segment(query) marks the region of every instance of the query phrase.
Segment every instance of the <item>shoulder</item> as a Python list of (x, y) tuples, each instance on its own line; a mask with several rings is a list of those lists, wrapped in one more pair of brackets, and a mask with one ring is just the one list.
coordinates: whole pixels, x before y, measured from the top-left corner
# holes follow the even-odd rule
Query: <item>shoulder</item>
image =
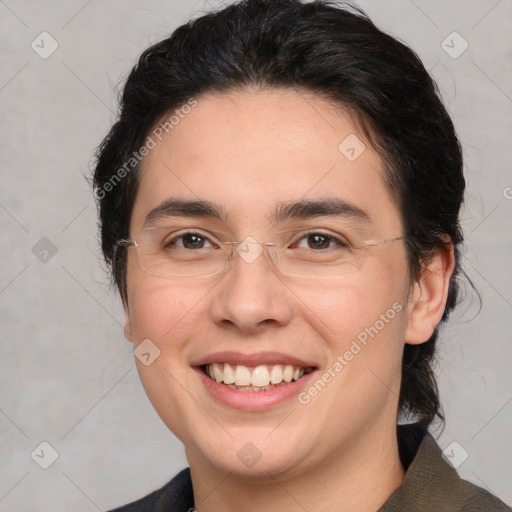
[(460, 510), (463, 512), (510, 512), (512, 509), (498, 498), (486, 490), (475, 485), (467, 481), (461, 479), (460, 481), (462, 492), (465, 497), (465, 501), (463, 506)]
[(174, 512), (187, 512), (193, 508), (193, 493), (189, 467), (179, 473), (161, 488), (135, 501), (111, 510), (108, 512), (162, 512), (170, 510)]
[(405, 470), (405, 477), (403, 483), (389, 498), (379, 512), (401, 512), (405, 510), (409, 512), (437, 512), (441, 510), (445, 512), (511, 512), (510, 508), (498, 498), (487, 491), (461, 478), (455, 469), (445, 458), (439, 446), (427, 429), (416, 424), (402, 425), (398, 428), (398, 436), (400, 456)]

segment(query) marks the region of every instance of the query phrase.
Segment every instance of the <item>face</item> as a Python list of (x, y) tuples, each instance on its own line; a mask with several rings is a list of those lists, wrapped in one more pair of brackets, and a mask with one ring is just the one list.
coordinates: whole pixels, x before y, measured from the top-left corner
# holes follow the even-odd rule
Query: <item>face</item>
[[(164, 278), (146, 273), (140, 266), (135, 248), (128, 248), (126, 336), (136, 347), (144, 340), (151, 339), (151, 350), (161, 351), (149, 366), (136, 359), (139, 374), (147, 395), (165, 424), (184, 443), (190, 464), (245, 475), (281, 474), (283, 478), (309, 471), (364, 450), (369, 439), (376, 441), (395, 431), (402, 351), (411, 318), (406, 296), (412, 290), (402, 240), (362, 250), (365, 256), (354, 271), (332, 277), (294, 276), (280, 273), (265, 251), (252, 261), (235, 251), (232, 265), (216, 275), (192, 279)], [(130, 226), (130, 236), (137, 241), (146, 226), (166, 227), (173, 233), (191, 227), (203, 238), (178, 239), (181, 250), (211, 250), (218, 241), (242, 241), (249, 236), (258, 241), (278, 243), (287, 250), (323, 251), (334, 243), (325, 234), (354, 241), (396, 238), (402, 234), (402, 217), (383, 180), (383, 162), (358, 130), (347, 111), (305, 93), (283, 90), (214, 94), (197, 97), (197, 104), (146, 156)], [(206, 201), (216, 206), (219, 216), (170, 208), (147, 221), (148, 214), (169, 200)], [(233, 378), (227, 363), (240, 383), (255, 382), (256, 387), (237, 390), (204, 374), (211, 368), (213, 376), (230, 382)], [(262, 390), (269, 377), (280, 384)], [(248, 244), (246, 251), (258, 251), (258, 244)], [(328, 211), (324, 205), (329, 201), (339, 207)], [(291, 203), (300, 203), (276, 219)], [(304, 208), (305, 201), (315, 206)]]

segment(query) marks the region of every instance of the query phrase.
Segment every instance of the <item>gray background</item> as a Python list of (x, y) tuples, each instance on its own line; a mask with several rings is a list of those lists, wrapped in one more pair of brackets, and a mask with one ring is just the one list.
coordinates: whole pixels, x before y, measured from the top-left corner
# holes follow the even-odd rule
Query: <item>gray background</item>
[[(122, 332), (123, 316), (119, 298), (109, 290), (99, 257), (94, 200), (85, 178), (93, 151), (116, 117), (116, 88), (145, 47), (167, 36), (173, 28), (209, 7), (201, 1), (142, 1), (100, 0), (46, 1), (0, 0), (2, 57), (0, 66), (1, 164), (0, 223), (2, 228), (0, 290), (1, 323), (0, 388), (0, 511), (100, 511), (131, 501), (162, 485), (187, 464), (182, 447), (155, 414), (138, 381), (131, 349)], [(419, 0), (359, 1), (378, 25), (412, 46), (438, 81), (444, 99), (455, 122), (465, 152), (468, 189), (463, 221), (467, 242), (464, 266), (483, 296), (483, 307), (478, 316), (478, 304), (471, 294), (442, 334), (438, 373), (447, 422), (439, 441), (443, 449), (455, 441), (469, 454), (458, 470), (463, 477), (490, 490), (512, 504), (512, 390), (510, 373), (512, 318), (511, 141), (512, 129), (512, 2), (508, 0), (429, 1)], [(42, 469), (30, 455), (45, 440), (58, 452), (58, 459), (47, 469)], [(442, 42), (455, 30), (470, 44), (464, 53), (454, 60), (442, 47)], [(30, 47), (43, 31), (50, 33), (60, 46), (45, 60)], [(49, 461), (50, 449), (36, 450), (38, 462)], [(460, 38), (447, 40), (452, 52), (462, 49)]]

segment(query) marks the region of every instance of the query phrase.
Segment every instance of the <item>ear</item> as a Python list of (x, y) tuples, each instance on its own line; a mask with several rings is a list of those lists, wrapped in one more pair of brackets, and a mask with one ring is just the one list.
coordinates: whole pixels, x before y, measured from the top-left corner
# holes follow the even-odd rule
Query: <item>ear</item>
[(454, 248), (450, 238), (446, 235), (445, 239), (447, 243), (446, 247), (438, 249), (430, 261), (422, 271), (420, 277), (414, 284), (408, 300), (408, 322), (405, 334), (405, 342), (409, 344), (420, 344), (428, 341), (441, 319), (444, 312), (448, 294), (450, 281), (455, 265)]
[(133, 343), (133, 339), (132, 330), (130, 316), (129, 309), (127, 305), (125, 305), (124, 310), (125, 321), (124, 326), (124, 335), (127, 340)]

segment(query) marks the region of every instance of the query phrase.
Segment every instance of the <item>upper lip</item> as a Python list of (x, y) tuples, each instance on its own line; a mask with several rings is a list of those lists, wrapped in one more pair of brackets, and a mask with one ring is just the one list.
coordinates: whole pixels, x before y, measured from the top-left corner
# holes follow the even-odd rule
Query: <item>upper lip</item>
[(237, 364), (245, 366), (274, 365), (282, 364), (283, 365), (292, 365), (307, 368), (313, 368), (317, 365), (283, 353), (273, 352), (262, 352), (251, 354), (246, 354), (238, 352), (228, 351), (223, 351), (210, 354), (200, 358), (193, 362), (191, 366), (201, 366), (217, 362), (222, 363)]

